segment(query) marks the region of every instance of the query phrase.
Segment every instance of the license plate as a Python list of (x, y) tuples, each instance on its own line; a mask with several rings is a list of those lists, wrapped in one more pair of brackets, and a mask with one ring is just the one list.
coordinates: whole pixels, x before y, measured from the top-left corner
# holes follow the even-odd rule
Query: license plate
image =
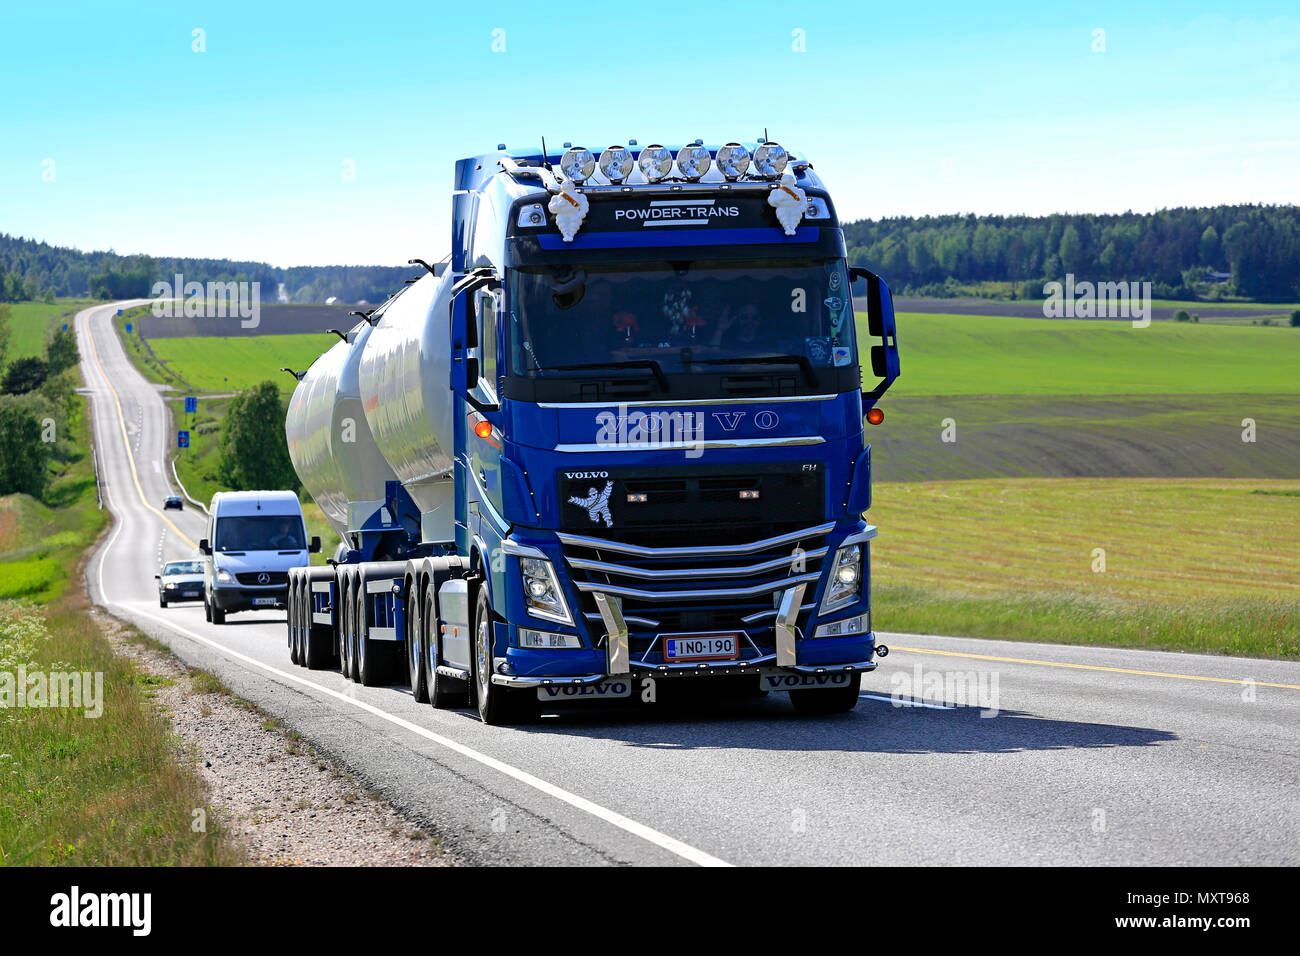
[(779, 671), (764, 671), (761, 676), (761, 689), (769, 691), (780, 691), (798, 689), (835, 688), (847, 686), (854, 676), (847, 672), (839, 672), (819, 674), (788, 673)]
[(567, 684), (543, 686), (537, 689), (538, 699), (544, 701), (554, 701), (574, 699), (609, 699), (630, 697), (632, 690), (632, 683), (630, 679), (607, 679), (596, 683), (579, 685)]
[(188, 591), (182, 592), (182, 597), (198, 597), (200, 593), (196, 590), (194, 591)]
[(664, 637), (664, 656), (666, 661), (687, 661), (730, 660), (738, 658), (738, 634), (681, 634)]
[(263, 598), (254, 598), (252, 603), (256, 606), (270, 606), (275, 604), (277, 599), (273, 597), (267, 597)]

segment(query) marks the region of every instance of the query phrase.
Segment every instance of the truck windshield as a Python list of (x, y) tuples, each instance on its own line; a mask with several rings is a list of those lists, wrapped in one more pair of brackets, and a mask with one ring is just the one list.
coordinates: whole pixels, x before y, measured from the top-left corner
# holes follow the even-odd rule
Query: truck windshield
[(300, 518), (288, 515), (260, 515), (256, 516), (230, 516), (218, 520), (214, 549), (224, 552), (242, 551), (301, 550), (305, 548), (305, 534)]
[(653, 372), (656, 378), (677, 373), (719, 372), (730, 366), (789, 367), (796, 376), (802, 370), (856, 366), (857, 359), (849, 279), (843, 260), (753, 260), (531, 267), (511, 272), (507, 344), (512, 375), (538, 378), (588, 376), (622, 368)]

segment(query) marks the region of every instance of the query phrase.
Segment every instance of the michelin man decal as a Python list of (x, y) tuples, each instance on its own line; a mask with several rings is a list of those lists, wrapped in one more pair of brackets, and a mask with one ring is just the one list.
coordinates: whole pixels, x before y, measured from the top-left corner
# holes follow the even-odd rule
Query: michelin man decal
[(594, 523), (598, 523), (603, 518), (606, 528), (612, 528), (613, 524), (609, 503), (614, 487), (613, 481), (608, 481), (603, 490), (598, 491), (595, 487), (590, 487), (588, 497), (580, 498), (575, 496), (568, 498), (568, 502), (579, 506), (587, 510), (590, 520)]

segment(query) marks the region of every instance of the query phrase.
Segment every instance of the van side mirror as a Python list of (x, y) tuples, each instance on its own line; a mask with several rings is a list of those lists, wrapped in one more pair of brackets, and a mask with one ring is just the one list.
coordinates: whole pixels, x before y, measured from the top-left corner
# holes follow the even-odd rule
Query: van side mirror
[(319, 553), (321, 550), (321, 538), (318, 536), (312, 536), (310, 540), (309, 549), (309, 553)]
[(155, 574), (154, 576), (156, 580), (161, 580), (161, 575), (159, 574)]
[(201, 554), (207, 555), (211, 555), (212, 551), (210, 544), (209, 539), (204, 538), (200, 540), (198, 547)]

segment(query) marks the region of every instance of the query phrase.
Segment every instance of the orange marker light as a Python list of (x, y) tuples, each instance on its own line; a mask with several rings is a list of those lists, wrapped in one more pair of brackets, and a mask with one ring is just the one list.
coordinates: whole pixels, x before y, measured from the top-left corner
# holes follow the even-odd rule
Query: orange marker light
[(490, 422), (483, 420), (475, 424), (475, 434), (479, 437), (485, 439), (489, 438), (492, 432), (492, 426)]
[(884, 412), (878, 408), (871, 408), (866, 415), (866, 420), (873, 425), (880, 425), (884, 420)]

